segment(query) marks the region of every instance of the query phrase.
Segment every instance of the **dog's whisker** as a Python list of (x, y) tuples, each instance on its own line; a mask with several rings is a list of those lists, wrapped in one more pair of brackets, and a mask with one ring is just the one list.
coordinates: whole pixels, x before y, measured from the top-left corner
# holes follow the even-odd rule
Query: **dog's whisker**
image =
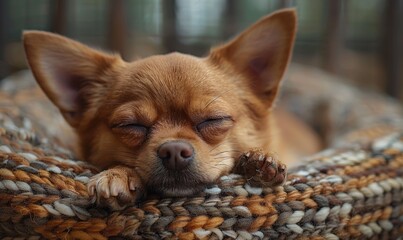
[(215, 101), (221, 97), (225, 94), (229, 92), (235, 88), (236, 87), (232, 88), (231, 88), (223, 92), (219, 95), (215, 97), (210, 101), (209, 101), (203, 109), (204, 110), (211, 104)]
[(217, 159), (228, 158), (229, 157), (234, 158), (234, 156), (230, 154), (223, 154), (225, 153), (218, 155), (217, 156), (213, 156), (212, 159)]
[(216, 160), (227, 159), (229, 157), (227, 156), (222, 156), (224, 157), (214, 158), (214, 160)]
[(220, 164), (225, 163), (229, 160), (234, 160), (235, 158), (228, 156), (228, 157), (223, 159), (220, 161), (214, 164), (216, 165)]
[(210, 153), (219, 147), (225, 144), (227, 142), (222, 142), (224, 143), (219, 144), (211, 149), (209, 152)]
[(209, 154), (210, 153), (218, 148), (224, 146), (222, 145), (227, 145), (231, 146), (233, 143), (229, 140), (227, 141), (225, 141), (221, 143), (209, 150)]
[(243, 151), (235, 150), (229, 150), (225, 151), (222, 151), (217, 153), (211, 154), (209, 155), (213, 157), (216, 156), (227, 153), (240, 153)]
[(220, 164), (216, 164), (213, 166), (229, 166), (229, 164), (226, 164), (222, 163)]

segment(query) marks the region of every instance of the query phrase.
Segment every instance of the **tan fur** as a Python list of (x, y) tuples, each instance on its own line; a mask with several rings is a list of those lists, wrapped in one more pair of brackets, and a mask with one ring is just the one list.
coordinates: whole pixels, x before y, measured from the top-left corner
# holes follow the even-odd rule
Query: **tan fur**
[[(271, 111), (281, 81), (291, 56), (296, 29), (296, 16), (294, 10), (286, 9), (265, 17), (230, 42), (213, 49), (207, 57), (203, 58), (177, 53), (158, 55), (132, 62), (125, 62), (118, 56), (108, 54), (92, 49), (72, 40), (53, 34), (35, 31), (24, 32), (24, 43), (29, 64), (39, 84), (47, 95), (60, 110), (65, 118), (75, 129), (80, 140), (80, 155), (86, 160), (103, 169), (111, 168), (130, 179), (136, 179), (136, 187), (156, 188), (165, 195), (188, 195), (200, 190), (207, 184), (211, 183), (224, 174), (230, 173), (241, 153), (257, 147), (273, 152), (278, 152), (279, 157), (285, 156), (289, 150), (285, 141), (281, 141), (275, 121), (276, 114)], [(177, 175), (172, 175), (164, 169), (156, 155), (157, 149), (165, 142), (178, 139), (190, 143), (195, 152), (194, 163), (191, 168)], [(129, 187), (117, 189), (116, 184), (107, 183), (115, 178), (109, 173), (104, 174), (89, 184), (90, 192), (103, 191), (104, 195), (111, 192), (121, 191), (123, 195), (128, 196)], [(211, 119), (217, 119), (214, 123), (202, 124)]]

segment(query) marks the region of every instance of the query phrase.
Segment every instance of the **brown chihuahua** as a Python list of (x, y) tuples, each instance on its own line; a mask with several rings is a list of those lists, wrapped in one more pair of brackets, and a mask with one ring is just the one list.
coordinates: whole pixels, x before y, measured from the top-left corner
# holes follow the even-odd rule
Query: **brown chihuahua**
[[(76, 131), (79, 141), (79, 156), (104, 170), (92, 178), (88, 184), (89, 193), (101, 200), (117, 201), (121, 204), (131, 202), (145, 191), (155, 192), (166, 196), (187, 196), (203, 190), (207, 185), (215, 182), (219, 177), (234, 171), (242, 154), (254, 148), (277, 152), (280, 158), (285, 158), (284, 144), (272, 108), (282, 79), (290, 59), (296, 32), (296, 14), (294, 9), (285, 9), (266, 16), (228, 43), (212, 49), (209, 55), (203, 58), (177, 53), (154, 56), (132, 62), (125, 62), (120, 57), (95, 50), (77, 42), (58, 35), (37, 31), (24, 31), (24, 44), (28, 62), (37, 81), (50, 100), (58, 107), (66, 120)], [(263, 166), (270, 168), (269, 185), (274, 186), (284, 183), (286, 174), (285, 165), (268, 157), (264, 153), (256, 154), (249, 153), (244, 156), (266, 162)]]

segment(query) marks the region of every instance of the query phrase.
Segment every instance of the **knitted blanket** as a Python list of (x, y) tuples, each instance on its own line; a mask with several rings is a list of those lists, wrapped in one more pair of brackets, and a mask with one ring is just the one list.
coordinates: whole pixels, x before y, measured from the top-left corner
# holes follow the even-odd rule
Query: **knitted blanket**
[(245, 178), (239, 175), (222, 176), (217, 183), (196, 196), (185, 198), (166, 198), (150, 197), (137, 205), (118, 211), (112, 211), (95, 206), (93, 199), (89, 198), (85, 185), (98, 170), (87, 163), (76, 160), (68, 148), (60, 143), (51, 131), (54, 126), (44, 116), (53, 116), (53, 120), (61, 118), (47, 102), (33, 101), (34, 95), (24, 96), (20, 102), (20, 94), (32, 85), (32, 77), (26, 73), (15, 77), (22, 80), (5, 81), (1, 87), (0, 98), (0, 239), (248, 239), (400, 239), (403, 234), (403, 109), (396, 103), (379, 95), (364, 93), (345, 85), (323, 73), (299, 66), (292, 66), (281, 102), (315, 125), (314, 115), (319, 106), (331, 120), (325, 124), (332, 130), (330, 142), (334, 143), (332, 147), (304, 160), (303, 165), (289, 170), (288, 180), (284, 186), (275, 188), (251, 187)]

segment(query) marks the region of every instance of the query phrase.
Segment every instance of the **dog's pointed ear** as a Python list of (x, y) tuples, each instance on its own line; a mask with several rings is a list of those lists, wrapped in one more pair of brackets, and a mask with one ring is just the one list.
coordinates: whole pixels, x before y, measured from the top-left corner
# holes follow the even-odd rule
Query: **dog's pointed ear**
[(292, 54), (293, 47), (296, 33), (296, 11), (293, 9), (284, 9), (263, 18), (235, 38), (231, 41), (212, 50), (208, 58), (220, 64), (228, 63), (232, 66), (231, 70), (246, 77), (248, 84), (255, 93), (270, 107), (275, 99), (281, 79), (282, 79)]
[(108, 84), (106, 75), (111, 68), (119, 62), (123, 62), (120, 57), (104, 53), (93, 49), (75, 41), (59, 35), (40, 31), (25, 31), (23, 34), (23, 41), (28, 62), (31, 69), (37, 81), (46, 94), (54, 104), (58, 107), (68, 123), (74, 127), (78, 126), (83, 116), (89, 109), (94, 108), (103, 96), (104, 90)]

